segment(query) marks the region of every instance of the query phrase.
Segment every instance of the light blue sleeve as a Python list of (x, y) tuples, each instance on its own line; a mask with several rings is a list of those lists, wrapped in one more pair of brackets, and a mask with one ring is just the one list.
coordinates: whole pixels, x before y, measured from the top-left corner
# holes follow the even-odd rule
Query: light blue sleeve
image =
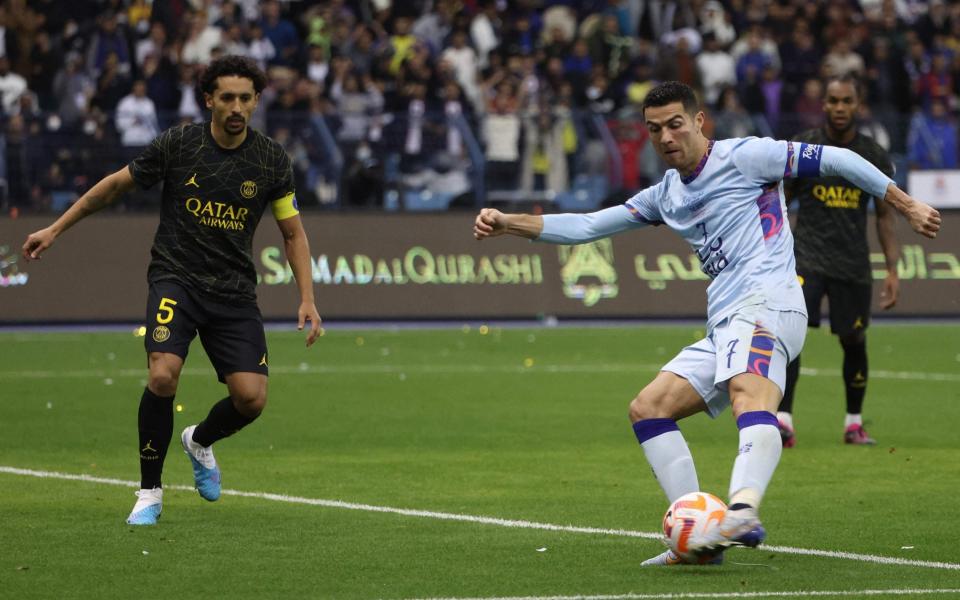
[(867, 160), (847, 149), (792, 141), (779, 141), (768, 138), (746, 138), (734, 149), (733, 160), (737, 167), (746, 177), (762, 182), (772, 182), (788, 178), (799, 178), (829, 176), (840, 176), (877, 198), (883, 198), (892, 180)]
[(886, 175), (871, 163), (849, 149), (827, 146), (823, 146), (819, 169), (819, 174), (823, 176), (837, 176), (842, 177), (879, 200), (885, 197), (888, 186), (894, 181)]
[(607, 237), (620, 232), (635, 228), (642, 227), (645, 223), (634, 219), (625, 204), (590, 213), (583, 214), (569, 213), (543, 216), (543, 228), (537, 241), (559, 244), (580, 244)]

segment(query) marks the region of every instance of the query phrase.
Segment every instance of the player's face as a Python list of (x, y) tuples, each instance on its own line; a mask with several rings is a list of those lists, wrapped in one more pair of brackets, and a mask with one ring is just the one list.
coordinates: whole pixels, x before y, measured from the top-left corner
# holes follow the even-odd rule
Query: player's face
[(693, 116), (686, 112), (681, 102), (674, 102), (661, 107), (648, 107), (644, 113), (646, 125), (657, 153), (668, 166), (682, 171), (695, 167), (701, 157), (701, 131), (704, 120), (702, 111)]
[(837, 81), (833, 81), (827, 87), (825, 95), (823, 109), (826, 115), (828, 127), (834, 131), (841, 133), (848, 131), (854, 124), (854, 117), (859, 106), (857, 91), (853, 83)]
[(242, 134), (245, 130), (259, 99), (259, 95), (255, 92), (252, 81), (247, 78), (235, 76), (222, 76), (217, 79), (217, 86), (213, 93), (205, 96), (207, 106), (212, 112), (212, 118), (215, 124), (229, 135), (233, 136)]

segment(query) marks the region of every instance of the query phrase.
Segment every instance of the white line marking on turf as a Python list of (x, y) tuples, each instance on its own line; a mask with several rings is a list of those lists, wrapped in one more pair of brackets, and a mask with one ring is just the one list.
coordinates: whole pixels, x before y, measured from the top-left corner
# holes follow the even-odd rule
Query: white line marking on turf
[[(220, 494), (240, 497), (342, 509), (395, 514), (406, 516), (455, 521), (514, 528), (543, 530), (559, 532), (593, 534), (660, 540), (662, 536), (658, 533), (618, 529), (610, 529), (545, 523), (480, 516), (371, 505), (334, 500), (302, 497), (264, 492), (251, 492), (223, 489)], [(960, 570), (960, 563), (915, 560), (847, 552), (822, 550), (772, 545), (763, 545), (763, 550), (782, 553), (843, 559), (880, 564), (921, 567), (952, 570)], [(8, 466), (0, 466), (0, 473), (34, 477), (88, 482), (136, 488), (140, 483), (133, 481), (85, 475), (25, 469)], [(193, 491), (192, 486), (168, 485), (167, 489)]]
[[(512, 374), (545, 372), (550, 373), (626, 373), (657, 371), (664, 365), (658, 364), (551, 364), (528, 367), (516, 365), (432, 365), (428, 364), (396, 365), (291, 366), (287, 365), (271, 366), (270, 371), (275, 374), (292, 375), (384, 374), (389, 375), (404, 373), (425, 375), (505, 373)], [(55, 379), (70, 378), (145, 377), (146, 369), (131, 369), (41, 370), (17, 371), (0, 371), (0, 379)], [(960, 382), (960, 373), (876, 370), (870, 372), (870, 377), (876, 379), (924, 381)], [(840, 369), (801, 367), (801, 375), (818, 377), (840, 377)], [(213, 369), (204, 367), (188, 367), (183, 369), (183, 375), (210, 375), (214, 373)]]
[(689, 599), (709, 598), (714, 599), (726, 599), (780, 597), (828, 597), (894, 595), (959, 594), (960, 589), (868, 589), (864, 590), (806, 591), (735, 592), (705, 592), (701, 593), (695, 592), (639, 594), (632, 593), (612, 595), (541, 596), (490, 597), (486, 598), (434, 598), (429, 600), (634, 600)]

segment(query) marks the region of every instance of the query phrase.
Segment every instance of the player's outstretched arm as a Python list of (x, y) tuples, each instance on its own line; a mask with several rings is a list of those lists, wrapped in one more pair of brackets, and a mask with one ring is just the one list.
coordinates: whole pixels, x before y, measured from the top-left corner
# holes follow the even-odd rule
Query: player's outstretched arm
[(506, 214), (496, 209), (484, 208), (476, 217), (473, 231), (475, 239), (480, 240), (505, 234), (509, 234), (530, 239), (536, 239), (540, 234), (543, 228), (543, 217), (537, 215), (515, 214)]
[[(913, 198), (896, 186), (894, 182), (868, 161), (848, 149), (825, 146), (822, 149), (822, 161), (818, 152), (807, 152), (803, 149), (797, 154), (799, 165), (797, 171), (802, 177), (806, 171), (807, 176), (823, 175), (828, 176), (834, 175), (843, 177), (869, 193), (876, 198), (881, 198), (905, 217), (915, 232), (930, 238), (935, 238), (941, 224), (941, 218), (939, 212), (929, 205)], [(817, 164), (819, 169), (807, 167), (804, 162)], [(810, 154), (816, 158), (808, 158), (806, 154)]]
[(624, 204), (589, 213), (567, 213), (542, 216), (517, 214), (505, 214), (495, 209), (482, 209), (476, 218), (474, 226), (474, 237), (479, 240), (500, 235), (505, 233), (549, 243), (560, 244), (581, 244), (607, 237), (626, 230), (644, 226), (644, 222), (637, 221), (631, 218), (629, 209)]
[(900, 247), (895, 233), (893, 209), (883, 201), (875, 198), (876, 220), (876, 225), (878, 237), (884, 255), (887, 272), (880, 294), (880, 307), (885, 310), (892, 308), (896, 305), (899, 293), (898, 263), (900, 255)]
[(50, 226), (30, 234), (27, 238), (22, 248), (22, 254), (27, 260), (40, 259), (43, 252), (52, 245), (55, 239), (62, 233), (87, 216), (96, 212), (113, 202), (120, 196), (134, 187), (134, 181), (128, 167), (125, 167), (120, 170), (103, 178), (89, 190)]
[(912, 197), (893, 183), (889, 183), (883, 200), (893, 207), (905, 217), (915, 232), (930, 238), (935, 238), (940, 228), (942, 220), (939, 212), (931, 206)]
[(299, 214), (277, 221), (284, 240), (284, 247), (287, 260), (291, 266), (301, 299), (298, 311), (298, 330), (303, 330), (306, 321), (310, 320), (310, 328), (307, 334), (306, 346), (312, 346), (319, 334), (321, 323), (321, 319), (315, 304), (313, 289), (311, 257), (307, 237)]

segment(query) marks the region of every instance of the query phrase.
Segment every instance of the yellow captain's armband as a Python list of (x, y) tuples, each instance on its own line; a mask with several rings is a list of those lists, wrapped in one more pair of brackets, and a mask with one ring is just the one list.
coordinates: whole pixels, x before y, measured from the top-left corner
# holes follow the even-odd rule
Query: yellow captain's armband
[(276, 220), (282, 220), (290, 218), (299, 214), (299, 211), (294, 193), (292, 192), (283, 197), (272, 202), (271, 206), (273, 214)]

